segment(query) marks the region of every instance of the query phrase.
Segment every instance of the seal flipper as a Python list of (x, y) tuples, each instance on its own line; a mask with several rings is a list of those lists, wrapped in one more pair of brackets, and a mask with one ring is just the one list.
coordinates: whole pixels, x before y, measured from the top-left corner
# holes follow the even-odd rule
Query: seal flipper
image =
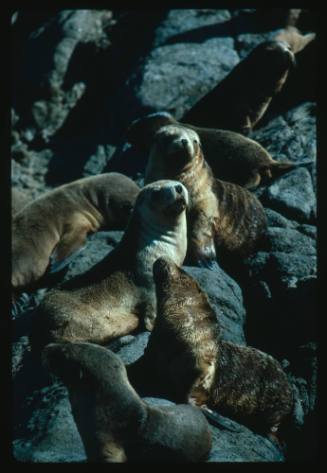
[(68, 266), (76, 257), (86, 246), (86, 244), (85, 244), (77, 250), (69, 254), (70, 255), (63, 259), (62, 258), (59, 262), (56, 258), (56, 250), (51, 254), (50, 259), (49, 265), (45, 274), (45, 275), (49, 273), (50, 274), (56, 273), (62, 270)]

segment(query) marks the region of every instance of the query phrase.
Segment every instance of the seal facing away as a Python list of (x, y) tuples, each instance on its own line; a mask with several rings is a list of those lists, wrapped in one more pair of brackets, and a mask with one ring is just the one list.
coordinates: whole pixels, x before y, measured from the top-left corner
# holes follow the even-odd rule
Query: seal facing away
[(125, 229), (127, 222), (140, 189), (130, 178), (118, 173), (107, 173), (77, 180), (61, 186), (35, 199), (14, 216), (12, 224), (12, 286), (15, 293), (32, 288), (46, 272), (56, 272), (63, 268), (70, 260), (71, 255), (84, 245), (88, 234), (103, 229)]
[(273, 40), (261, 43), (243, 60), (235, 66), (233, 70), (211, 91), (197, 102), (183, 117), (182, 121), (190, 124), (212, 128), (222, 128), (248, 134), (263, 116), (272, 99), (282, 88), (287, 78), (290, 69), (294, 66), (295, 60), (292, 52), (286, 42)]
[(85, 341), (104, 344), (117, 337), (131, 333), (138, 325), (142, 315), (146, 329), (152, 329), (156, 313), (156, 300), (152, 269), (154, 261), (161, 256), (167, 256), (178, 264), (183, 264), (187, 249), (186, 222), (185, 210), (188, 203), (188, 192), (180, 182), (162, 180), (144, 187), (138, 195), (130, 221), (122, 239), (116, 248), (101, 261), (87, 272), (66, 282), (58, 289), (53, 289), (46, 294), (38, 308), (33, 345), (43, 345), (53, 341)]
[(233, 131), (211, 128), (203, 128), (184, 123), (179, 122), (170, 114), (166, 112), (157, 112), (136, 120), (131, 124), (127, 132), (127, 141), (134, 146), (143, 152), (149, 153), (156, 133), (159, 129), (166, 125), (174, 124), (190, 128), (198, 134), (201, 142), (204, 157), (211, 168), (213, 173), (216, 178), (243, 186), (247, 188), (253, 188), (294, 168), (296, 165), (290, 161), (277, 161), (272, 158), (266, 149), (257, 142), (239, 133)]
[(43, 353), (45, 363), (54, 374), (60, 377), (68, 389), (72, 412), (87, 454), (88, 461), (118, 462), (194, 462), (205, 460), (211, 448), (211, 436), (208, 423), (200, 409), (186, 405), (153, 407), (143, 402), (129, 382), (125, 367), (120, 358), (109, 350), (89, 343), (55, 343), (47, 346)]
[(218, 324), (206, 296), (192, 277), (168, 259), (160, 258), (155, 262), (153, 270), (157, 296), (157, 318), (143, 357), (127, 368), (132, 383), (142, 373), (152, 377), (153, 386), (159, 386), (162, 392), (158, 394), (180, 402), (190, 402), (198, 406), (205, 406), (222, 414), (233, 418), (264, 434), (276, 434), (280, 424), (288, 419), (293, 407), (293, 394), (285, 373), (278, 362), (269, 355), (251, 347), (237, 345), (220, 339)]
[(150, 153), (145, 175), (145, 183), (163, 179), (174, 179), (183, 183), (189, 192), (190, 202), (188, 213), (188, 258), (189, 262), (206, 266), (212, 265), (217, 256), (222, 259), (226, 256), (231, 256), (241, 259), (255, 251), (266, 230), (266, 217), (263, 207), (257, 198), (247, 190), (235, 184), (215, 179), (209, 166), (204, 159), (199, 136), (194, 130), (178, 125), (168, 125), (159, 129), (155, 136)]

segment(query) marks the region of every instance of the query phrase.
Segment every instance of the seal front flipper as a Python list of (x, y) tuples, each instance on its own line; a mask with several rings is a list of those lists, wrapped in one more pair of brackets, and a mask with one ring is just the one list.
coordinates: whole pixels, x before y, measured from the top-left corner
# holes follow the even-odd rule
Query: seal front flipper
[(47, 269), (47, 273), (45, 275), (49, 273), (51, 274), (56, 273), (67, 267), (76, 257), (86, 246), (87, 245), (84, 245), (75, 251), (65, 258), (61, 260), (60, 261), (56, 260), (56, 250), (54, 250), (54, 251), (50, 257), (50, 260), (49, 265)]
[(87, 238), (87, 234), (91, 231), (90, 224), (83, 224), (78, 226), (76, 225), (70, 229), (64, 234), (62, 238), (56, 246), (50, 257), (50, 261), (48, 269), (50, 273), (58, 272), (69, 264), (74, 258), (81, 249), (85, 246)]

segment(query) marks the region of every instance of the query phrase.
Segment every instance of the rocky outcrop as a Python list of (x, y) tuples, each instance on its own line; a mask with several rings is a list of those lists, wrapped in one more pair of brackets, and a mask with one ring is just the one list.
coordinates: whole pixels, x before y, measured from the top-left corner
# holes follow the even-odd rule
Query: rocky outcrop
[[(106, 171), (118, 171), (130, 176), (142, 187), (147, 156), (125, 143), (125, 130), (132, 120), (146, 113), (158, 110), (170, 111), (178, 120), (198, 100), (213, 88), (260, 42), (274, 38), (291, 17), (288, 11), (274, 8), (266, 18), (259, 10), (174, 9), (151, 11), (63, 10), (35, 13), (17, 11), (12, 20), (14, 47), (14, 98), (12, 106), (12, 186), (32, 198), (65, 182)], [(297, 167), (254, 191), (264, 206), (268, 221), (268, 237), (264, 247), (245, 262), (241, 279), (233, 279), (228, 267), (213, 270), (183, 266), (208, 295), (220, 324), (223, 339), (244, 345), (248, 344), (272, 354), (281, 362), (294, 389), (297, 401), (297, 415), (303, 424), (288, 433), (284, 455), (273, 443), (230, 419), (217, 415), (218, 421), (210, 426), (214, 440), (208, 462), (306, 461), (315, 457), (317, 438), (317, 265), (316, 240), (317, 235), (316, 168), (316, 105), (311, 94), (303, 94), (299, 87), (296, 100), (273, 103), (250, 136), (268, 150), (275, 160), (292, 160)], [(86, 462), (85, 451), (71, 413), (66, 389), (42, 367), (38, 355), (32, 352), (29, 338), (34, 318), (34, 310), (46, 293), (47, 287), (22, 298), (20, 307), (13, 321), (12, 360), (14, 403), (13, 428), (13, 454), (21, 462)], [(122, 232), (99, 232), (92, 235), (65, 272), (49, 283), (48, 287), (84, 272), (103, 258), (121, 240)], [(108, 345), (127, 365), (141, 358), (150, 335), (141, 326), (137, 332), (113, 341)], [(306, 33), (314, 26), (314, 16), (304, 9), (293, 21)], [(151, 404), (158, 405), (171, 402), (161, 399), (145, 399)], [(297, 68), (292, 71), (292, 81), (296, 81)]]

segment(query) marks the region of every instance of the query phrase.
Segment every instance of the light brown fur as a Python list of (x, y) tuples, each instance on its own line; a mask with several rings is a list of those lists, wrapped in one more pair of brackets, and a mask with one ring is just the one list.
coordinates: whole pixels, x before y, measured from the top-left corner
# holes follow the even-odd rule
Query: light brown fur
[(164, 178), (176, 179), (183, 183), (190, 193), (190, 204), (188, 212), (188, 255), (191, 263), (210, 265), (220, 254), (245, 257), (255, 250), (266, 229), (266, 218), (263, 207), (255, 196), (245, 189), (235, 184), (222, 181), (214, 178), (210, 168), (204, 159), (199, 138), (195, 131), (179, 125), (168, 125), (163, 127), (156, 133), (145, 174), (145, 183)]
[(118, 463), (130, 461), (135, 462), (192, 462), (204, 460), (211, 449), (211, 435), (207, 421), (199, 409), (186, 405), (153, 407), (142, 401), (129, 382), (124, 365), (117, 355), (106, 349), (89, 343), (61, 343), (48, 345), (44, 351), (43, 357), (49, 369), (65, 383), (68, 389), (73, 415), (85, 447), (88, 461), (114, 462)]
[(64, 185), (44, 194), (30, 203), (14, 216), (12, 227), (12, 286), (15, 291), (28, 289), (37, 283), (51, 265), (59, 264), (86, 243), (87, 235), (102, 229), (124, 229), (126, 225), (140, 188), (129, 178), (119, 173), (107, 173), (78, 180)]
[(87, 341), (95, 343), (104, 344), (116, 337), (128, 334), (137, 328), (141, 318), (148, 330), (152, 329), (156, 313), (156, 301), (152, 270), (153, 263), (158, 257), (166, 255), (181, 265), (186, 255), (187, 246), (185, 210), (188, 202), (188, 193), (184, 186), (174, 181), (159, 181), (143, 188), (137, 198), (132, 216), (120, 244), (100, 262), (87, 272), (63, 284), (60, 289), (51, 290), (44, 298), (38, 308), (38, 317), (35, 328), (35, 341), (33, 345), (43, 345), (52, 341)]

